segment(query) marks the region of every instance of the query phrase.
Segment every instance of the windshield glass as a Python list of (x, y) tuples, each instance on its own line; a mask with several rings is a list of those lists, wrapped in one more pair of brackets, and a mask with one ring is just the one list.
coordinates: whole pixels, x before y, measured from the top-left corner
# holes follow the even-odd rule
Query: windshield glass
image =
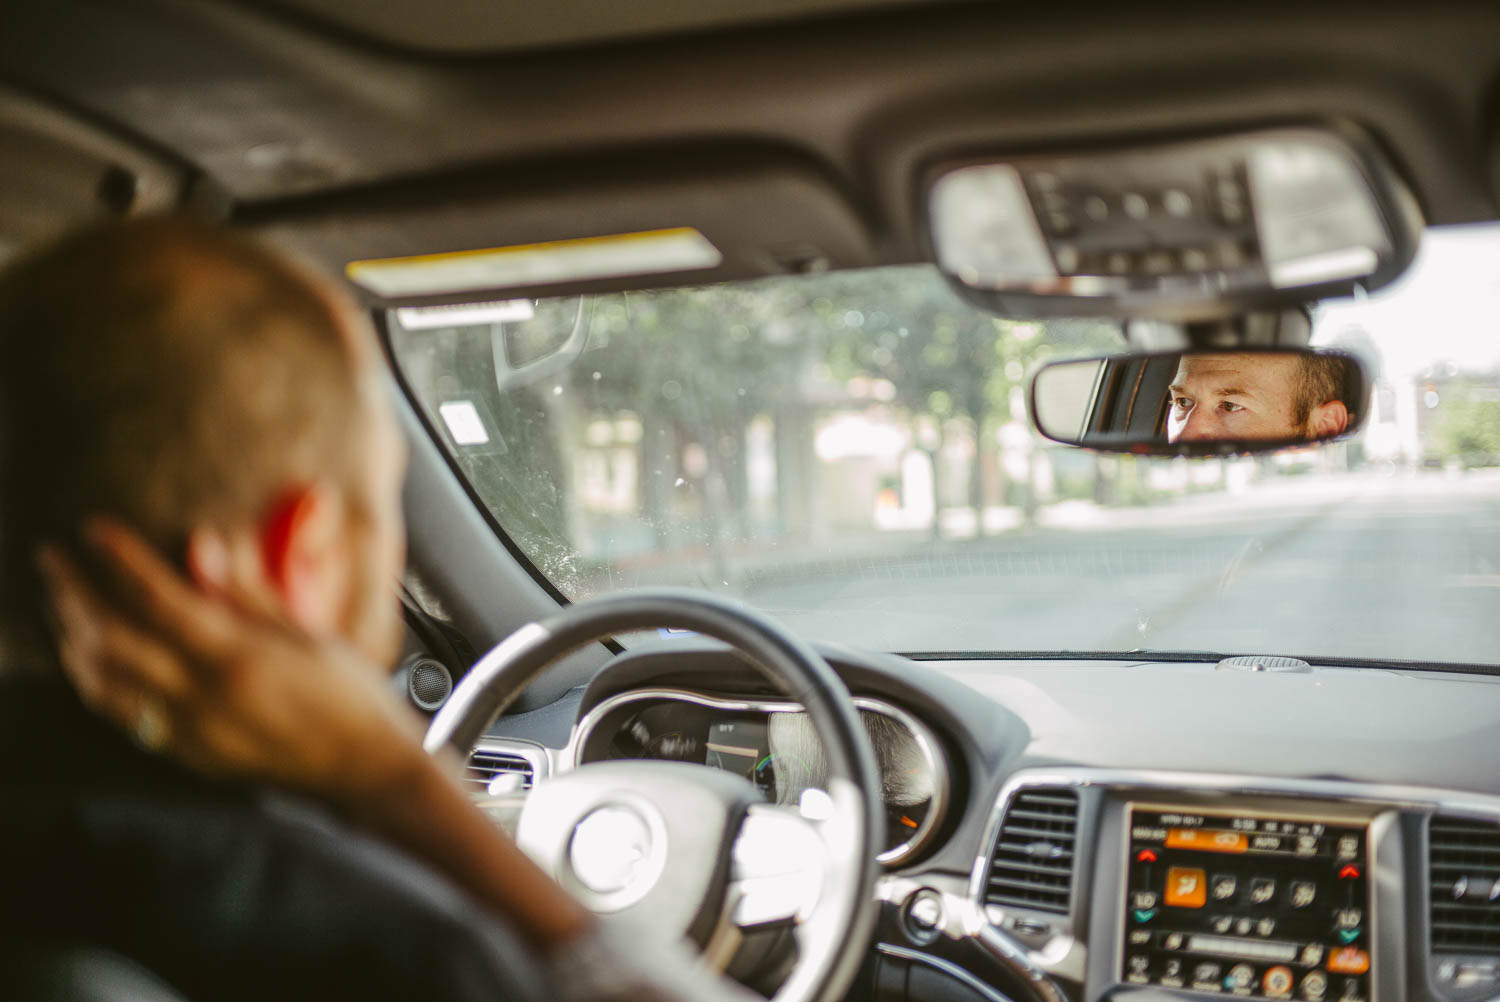
[(497, 525), (563, 595), (575, 600), (625, 587), (672, 584), (725, 593), (768, 612), (805, 637), (898, 652), (1200, 651), (1494, 664), (1500, 661), (1494, 619), (1500, 596), (1500, 227), (1430, 230), (1412, 271), (1384, 292), (1317, 308), (1312, 343), (1360, 352), (1377, 375), (1368, 423), (1354, 439), (1257, 458), (1149, 460), (1095, 454), (1040, 439), (1024, 413), (1025, 378), (1041, 360), (1122, 347), (1118, 324), (1082, 320), (1011, 321), (966, 306), (931, 266), (896, 267), (670, 290), (494, 304), (472, 314), (398, 311), (387, 318), (394, 355), (412, 395)]

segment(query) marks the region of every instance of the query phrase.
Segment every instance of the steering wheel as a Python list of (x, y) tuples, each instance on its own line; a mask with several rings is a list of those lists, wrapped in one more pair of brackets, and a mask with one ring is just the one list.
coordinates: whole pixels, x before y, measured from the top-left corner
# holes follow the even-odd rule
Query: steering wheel
[(522, 849), (605, 922), (624, 926), (635, 936), (694, 940), (712, 961), (739, 940), (735, 933), (789, 922), (799, 955), (773, 1002), (822, 1002), (843, 996), (858, 969), (874, 925), (875, 848), (882, 826), (880, 781), (874, 754), (847, 688), (817, 653), (763, 616), (718, 598), (684, 590), (660, 589), (620, 593), (572, 605), (556, 615), (523, 627), (476, 662), (432, 721), (423, 745), (432, 754), (452, 743), (466, 753), (527, 684), (564, 655), (604, 637), (657, 628), (687, 629), (731, 645), (805, 708), (826, 752), (829, 769), (828, 798), (806, 798), (801, 809), (767, 804), (748, 779), (688, 763), (637, 761), (588, 764), (551, 777), (517, 799), (516, 839)]

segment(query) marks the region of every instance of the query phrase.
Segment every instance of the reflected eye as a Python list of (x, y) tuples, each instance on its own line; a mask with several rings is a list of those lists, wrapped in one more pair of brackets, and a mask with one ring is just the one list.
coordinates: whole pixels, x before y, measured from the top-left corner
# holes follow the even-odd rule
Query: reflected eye
[(1195, 402), (1192, 398), (1184, 396), (1173, 397), (1172, 404), (1176, 409), (1185, 411), (1191, 410)]
[(1244, 405), (1239, 404), (1231, 401), (1222, 401), (1220, 406), (1222, 410), (1228, 413), (1233, 413), (1241, 411), (1245, 409)]

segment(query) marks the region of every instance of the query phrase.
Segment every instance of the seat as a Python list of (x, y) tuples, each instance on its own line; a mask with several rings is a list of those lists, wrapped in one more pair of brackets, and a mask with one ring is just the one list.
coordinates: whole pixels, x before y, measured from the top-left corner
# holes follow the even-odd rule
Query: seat
[(20, 1002), (191, 1002), (139, 965), (115, 952), (89, 944), (20, 940), (0, 946), (0, 984), (5, 984), (7, 996)]

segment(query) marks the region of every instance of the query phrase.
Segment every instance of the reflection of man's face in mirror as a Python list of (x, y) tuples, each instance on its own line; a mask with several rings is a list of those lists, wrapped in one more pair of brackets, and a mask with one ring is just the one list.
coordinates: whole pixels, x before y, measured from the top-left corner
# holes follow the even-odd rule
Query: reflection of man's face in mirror
[(1343, 361), (1335, 357), (1289, 353), (1230, 352), (1183, 355), (1169, 392), (1168, 442), (1293, 439), (1319, 440), (1339, 435), (1348, 428), (1349, 412), (1341, 400)]

